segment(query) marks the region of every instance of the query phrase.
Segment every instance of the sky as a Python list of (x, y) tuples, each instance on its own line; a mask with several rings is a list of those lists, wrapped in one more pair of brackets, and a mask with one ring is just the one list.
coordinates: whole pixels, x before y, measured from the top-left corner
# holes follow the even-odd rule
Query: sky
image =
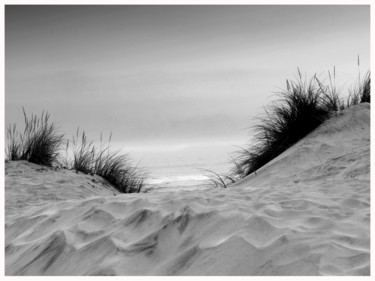
[[(324, 78), (335, 67), (338, 85), (346, 86), (357, 79), (359, 71), (363, 73), (370, 69), (370, 6), (339, 5), (267, 6), (252, 5), (144, 6), (121, 5), (117, 6), (39, 6), (7, 5), (5, 9), (5, 123), (23, 124), (22, 106), (28, 114), (40, 114), (44, 109), (51, 114), (51, 118), (66, 135), (73, 135), (78, 127), (85, 130), (90, 139), (98, 139), (101, 132), (107, 137), (112, 132), (112, 142), (131, 151), (172, 150), (183, 149), (187, 146), (200, 144), (216, 146), (222, 144), (245, 145), (249, 137), (249, 130), (265, 106), (277, 98), (275, 94), (285, 87), (285, 80), (297, 77), (297, 66), (307, 78), (316, 73)], [(360, 59), (360, 66), (357, 65), (357, 55)]]

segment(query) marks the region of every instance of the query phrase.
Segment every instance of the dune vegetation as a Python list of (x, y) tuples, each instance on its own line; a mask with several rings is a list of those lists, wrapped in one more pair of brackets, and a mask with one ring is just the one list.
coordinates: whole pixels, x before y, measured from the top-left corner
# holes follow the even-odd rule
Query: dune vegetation
[(131, 165), (126, 154), (121, 154), (116, 151), (112, 151), (110, 145), (112, 134), (110, 135), (108, 143), (103, 143), (103, 138), (101, 133), (99, 147), (91, 141), (88, 143), (85, 131), (79, 132), (79, 128), (78, 128), (75, 136), (72, 137), (71, 141), (68, 141), (66, 146), (65, 159), (71, 155), (72, 159), (65, 161), (67, 166), (77, 171), (85, 173), (98, 175), (105, 179), (117, 188), (120, 192), (127, 193), (141, 192), (146, 175), (146, 172), (135, 166)]
[(6, 276), (138, 276), (354, 276), (369, 276), (371, 272), (371, 218), (370, 103), (363, 103), (349, 108), (326, 122), (278, 157), (272, 163), (227, 188), (182, 188), (170, 192), (164, 191), (138, 195), (122, 196), (101, 178), (67, 170), (54, 171), (26, 161), (11, 161), (5, 165), (4, 251), (5, 255), (4, 271)]
[[(328, 78), (322, 80), (315, 75), (308, 80), (303, 78), (299, 68), (297, 78), (293, 80), (286, 79), (286, 88), (277, 94), (279, 98), (267, 106), (263, 115), (257, 118), (257, 122), (251, 129), (251, 146), (238, 150), (233, 160), (233, 168), (225, 175), (218, 174), (213, 171), (205, 170), (208, 185), (225, 188), (230, 184), (255, 172), (292, 146), (311, 132), (331, 116), (339, 114), (344, 110), (357, 104), (370, 101), (370, 89), (371, 79), (369, 71), (362, 78), (360, 73), (357, 80), (349, 89), (344, 98), (341, 91), (335, 84), (336, 74), (334, 69), (332, 74), (328, 71)], [(35, 115), (28, 116), (23, 109), (25, 128), (22, 133), (18, 132), (15, 124), (8, 126), (6, 135), (7, 139), (7, 144), (5, 153), (8, 160), (26, 160), (40, 165), (66, 167), (83, 173), (99, 175), (113, 185), (121, 192), (128, 193), (141, 192), (147, 174), (136, 166), (132, 165), (126, 155), (112, 151), (110, 146), (111, 136), (108, 143), (104, 145), (101, 134), (99, 147), (92, 141), (88, 141), (85, 132), (77, 129), (76, 135), (67, 141), (65, 135), (57, 130), (55, 124), (49, 122), (50, 114), (43, 112), (39, 118)], [(61, 148), (65, 145), (65, 151)]]
[(209, 186), (226, 188), (230, 184), (255, 172), (292, 146), (311, 132), (331, 116), (339, 114), (344, 110), (357, 104), (365, 102), (370, 102), (370, 85), (371, 81), (370, 72), (367, 72), (363, 78), (359, 75), (357, 80), (352, 86), (348, 88), (348, 93), (345, 98), (335, 84), (336, 75), (334, 69), (332, 74), (328, 71), (328, 79), (322, 80), (315, 75), (309, 80), (304, 79), (298, 68), (298, 77), (294, 80), (286, 79), (286, 88), (277, 94), (278, 99), (265, 107), (265, 111), (263, 116), (258, 117), (256, 124), (251, 129), (252, 142), (250, 146), (246, 148), (242, 148), (238, 151), (233, 159), (233, 168), (227, 175), (220, 175), (212, 171), (208, 171), (209, 180), (207, 182)]
[[(52, 167), (61, 167), (75, 170), (82, 173), (96, 175), (100, 176), (106, 180), (122, 193), (132, 193), (141, 191), (146, 177), (146, 173), (137, 167), (132, 165), (126, 154), (121, 154), (116, 151), (112, 151), (109, 142), (103, 145), (102, 136), (99, 149), (93, 141), (88, 142), (84, 130), (79, 138), (79, 128), (76, 134), (71, 140), (65, 138), (65, 134), (58, 131), (56, 125), (49, 120), (50, 114), (43, 111), (40, 117), (33, 114), (29, 118), (23, 108), (25, 127), (24, 132), (19, 132), (15, 124), (9, 125), (6, 132), (7, 144), (5, 151), (6, 159), (12, 161), (23, 160), (42, 165)], [(65, 151), (62, 149), (65, 143)]]
[(9, 125), (7, 131), (7, 138), (8, 142), (5, 153), (8, 160), (25, 160), (42, 165), (51, 166), (58, 164), (59, 152), (63, 142), (64, 135), (58, 132), (55, 125), (49, 122), (50, 115), (48, 113), (42, 112), (41, 116), (32, 115), (29, 118), (23, 108), (25, 127), (23, 132), (21, 133), (17, 131), (16, 124)]

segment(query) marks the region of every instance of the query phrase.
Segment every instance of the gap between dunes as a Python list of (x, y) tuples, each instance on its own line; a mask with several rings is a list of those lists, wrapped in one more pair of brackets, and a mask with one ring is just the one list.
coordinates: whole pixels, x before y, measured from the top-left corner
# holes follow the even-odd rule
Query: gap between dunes
[(370, 106), (367, 102), (348, 109), (328, 120), (302, 140), (259, 170), (226, 189), (217, 189), (129, 194), (120, 194), (101, 178), (61, 169), (57, 170), (22, 161), (6, 163), (5, 176), (5, 275), (370, 275)]

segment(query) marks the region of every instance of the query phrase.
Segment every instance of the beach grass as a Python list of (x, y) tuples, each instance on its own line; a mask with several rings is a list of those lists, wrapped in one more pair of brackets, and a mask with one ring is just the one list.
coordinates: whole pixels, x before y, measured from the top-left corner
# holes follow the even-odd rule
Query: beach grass
[(332, 73), (328, 71), (328, 79), (322, 80), (315, 75), (308, 81), (302, 78), (299, 68), (297, 79), (293, 80), (286, 80), (286, 89), (282, 90), (278, 95), (279, 99), (266, 107), (264, 115), (257, 118), (257, 123), (251, 128), (252, 140), (251, 145), (245, 148), (240, 147), (232, 161), (233, 168), (226, 174), (219, 175), (211, 170), (207, 184), (212, 187), (217, 187), (226, 188), (231, 184), (248, 175), (252, 174), (278, 156), (315, 129), (327, 119), (333, 115), (337, 115), (345, 109), (364, 102), (370, 102), (371, 82), (371, 76), (369, 70), (362, 79), (360, 73), (357, 80), (348, 90), (349, 93), (346, 98), (341, 97), (342, 90), (336, 86), (336, 72), (334, 68)]
[(205, 176), (208, 178), (204, 183), (205, 185), (209, 187), (220, 188), (226, 188), (230, 185), (228, 184), (235, 183), (236, 179), (229, 175), (221, 175), (211, 170), (205, 169), (202, 170), (205, 172)]
[(25, 127), (23, 133), (17, 132), (16, 124), (10, 125), (7, 130), (7, 137), (8, 143), (5, 154), (8, 160), (26, 160), (33, 163), (48, 166), (52, 166), (59, 163), (59, 155), (63, 142), (64, 135), (58, 131), (54, 123), (49, 123), (49, 113), (43, 111), (40, 117), (34, 115), (28, 116), (23, 108)]
[(335, 68), (332, 74), (328, 71), (329, 83), (322, 81), (315, 75), (307, 82), (302, 76), (298, 68), (298, 75), (296, 80), (286, 80), (286, 89), (279, 93), (279, 99), (265, 108), (265, 114), (259, 118), (255, 126), (252, 127), (252, 134), (253, 138), (252, 145), (247, 148), (241, 148), (237, 155), (234, 162), (234, 166), (229, 174), (231, 178), (242, 178), (256, 171), (275, 158), (315, 129), (328, 118), (333, 114), (337, 114), (347, 108), (362, 102), (370, 102), (370, 72), (367, 72), (363, 79), (359, 78), (353, 87), (349, 89), (349, 96), (345, 99), (341, 97), (341, 91), (336, 87), (335, 80)]
[(72, 141), (67, 143), (66, 150), (72, 149), (72, 153), (67, 152), (66, 155), (72, 154), (72, 159), (67, 161), (66, 162), (68, 166), (75, 170), (88, 174), (94, 174), (100, 176), (105, 179), (117, 189), (121, 192), (126, 193), (136, 193), (141, 192), (145, 179), (147, 175), (146, 172), (137, 167), (132, 165), (127, 155), (125, 154), (121, 154), (117, 151), (112, 151), (110, 146), (111, 134), (108, 143), (103, 143), (102, 135), (101, 133), (99, 146), (95, 145), (93, 141), (88, 141), (85, 131), (80, 132), (78, 127), (75, 137), (73, 136)]
[(367, 72), (363, 78), (362, 79), (359, 75), (357, 83), (349, 90), (349, 91), (352, 96), (356, 97), (357, 103), (361, 103), (366, 102), (370, 103), (371, 81), (371, 77), (370, 72)]
[(95, 155), (95, 147), (92, 141), (88, 143), (86, 133), (83, 131), (80, 137), (79, 129), (78, 127), (75, 137), (73, 135), (72, 141), (67, 143), (67, 150), (69, 150), (71, 144), (73, 151), (72, 153), (73, 157), (70, 164), (67, 160), (67, 165), (78, 171), (85, 173), (93, 173), (93, 166)]
[(329, 112), (340, 108), (340, 99), (337, 98), (337, 93), (332, 87), (329, 93), (316, 78), (315, 76), (307, 82), (303, 78), (299, 70), (297, 81), (286, 80), (286, 89), (279, 93), (279, 99), (265, 108), (265, 114), (258, 118), (258, 122), (253, 128), (253, 145), (248, 148), (241, 150), (236, 160), (236, 165), (231, 173), (243, 176), (248, 175), (256, 171), (276, 157), (316, 128), (325, 120), (329, 117)]
[[(43, 111), (40, 117), (33, 115), (29, 118), (23, 108), (25, 128), (22, 133), (17, 130), (16, 124), (9, 125), (6, 132), (7, 142), (5, 149), (6, 159), (11, 161), (24, 160), (34, 163), (51, 167), (63, 167), (85, 173), (100, 176), (105, 179), (118, 190), (123, 193), (128, 193), (141, 192), (144, 185), (144, 181), (147, 176), (146, 172), (136, 166), (132, 165), (127, 155), (112, 151), (109, 143), (103, 145), (101, 140), (99, 148), (95, 145), (93, 141), (88, 141), (86, 133), (77, 129), (76, 135), (70, 140), (65, 140), (65, 134), (58, 132), (55, 124), (49, 121), (50, 116), (49, 113)], [(65, 142), (65, 152), (62, 148)]]

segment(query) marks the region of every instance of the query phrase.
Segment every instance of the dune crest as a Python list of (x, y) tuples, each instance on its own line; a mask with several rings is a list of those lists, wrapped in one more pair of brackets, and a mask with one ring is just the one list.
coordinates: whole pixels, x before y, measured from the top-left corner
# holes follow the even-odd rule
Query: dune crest
[(332, 117), (305, 138), (259, 170), (227, 189), (220, 189), (130, 194), (120, 194), (98, 177), (81, 174), (66, 170), (55, 170), (22, 161), (6, 163), (5, 182), (5, 275), (370, 275), (370, 104), (360, 104)]

